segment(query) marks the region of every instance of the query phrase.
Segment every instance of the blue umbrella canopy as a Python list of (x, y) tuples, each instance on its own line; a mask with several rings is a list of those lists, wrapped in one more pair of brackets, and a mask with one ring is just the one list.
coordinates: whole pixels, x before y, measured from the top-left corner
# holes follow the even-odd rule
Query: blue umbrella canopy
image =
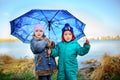
[(85, 24), (70, 13), (66, 10), (44, 10), (34, 9), (30, 11), (11, 21), (10, 20), (11, 30), (11, 35), (15, 36), (16, 37), (22, 41), (22, 42), (26, 43), (30, 43), (30, 41), (32, 38), (34, 27), (34, 26), (38, 24), (42, 24), (45, 28), (45, 33), (46, 37), (47, 37), (54, 41), (55, 42), (57, 42), (61, 40), (62, 30), (62, 29), (66, 23), (69, 23), (72, 28), (73, 28), (74, 34), (76, 38), (76, 39), (80, 39), (81, 37), (85, 36), (84, 31), (83, 33), (85, 25)]

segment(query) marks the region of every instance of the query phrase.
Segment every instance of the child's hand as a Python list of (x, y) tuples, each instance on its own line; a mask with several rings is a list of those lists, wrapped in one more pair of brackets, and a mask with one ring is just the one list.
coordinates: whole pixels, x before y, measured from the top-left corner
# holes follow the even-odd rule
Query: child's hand
[(50, 56), (51, 53), (51, 49), (48, 49), (47, 51)]
[(55, 43), (52, 41), (51, 40), (48, 44), (49, 48), (54, 48), (55, 47)]
[(85, 44), (85, 45), (89, 45), (89, 42), (87, 38)]

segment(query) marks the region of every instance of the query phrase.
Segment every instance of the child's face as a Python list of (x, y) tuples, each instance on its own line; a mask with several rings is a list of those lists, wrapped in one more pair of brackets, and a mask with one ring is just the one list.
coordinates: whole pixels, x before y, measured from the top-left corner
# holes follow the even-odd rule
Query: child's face
[(42, 30), (38, 29), (36, 29), (35, 32), (35, 37), (40, 38), (42, 38), (44, 33)]
[(68, 42), (72, 40), (72, 33), (69, 31), (65, 31), (63, 35), (63, 36), (66, 42), (67, 41)]

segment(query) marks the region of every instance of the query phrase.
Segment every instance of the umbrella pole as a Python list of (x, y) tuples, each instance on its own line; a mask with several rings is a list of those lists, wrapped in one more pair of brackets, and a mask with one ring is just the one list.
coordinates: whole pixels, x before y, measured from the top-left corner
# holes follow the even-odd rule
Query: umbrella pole
[(52, 21), (48, 21), (48, 25), (49, 37), (50, 40), (50, 28), (51, 24), (50, 26), (51, 22)]
[(50, 38), (50, 31), (48, 32), (49, 34), (49, 40)]

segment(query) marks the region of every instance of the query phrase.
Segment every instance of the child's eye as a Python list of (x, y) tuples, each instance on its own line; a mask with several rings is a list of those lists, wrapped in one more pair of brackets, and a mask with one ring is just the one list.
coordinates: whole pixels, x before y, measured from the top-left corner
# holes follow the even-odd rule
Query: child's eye
[(66, 35), (68, 34), (63, 34)]
[(38, 30), (35, 30), (35, 32), (38, 32)]
[(41, 30), (37, 30), (34, 32), (44, 32)]
[(43, 32), (41, 29), (40, 32)]

